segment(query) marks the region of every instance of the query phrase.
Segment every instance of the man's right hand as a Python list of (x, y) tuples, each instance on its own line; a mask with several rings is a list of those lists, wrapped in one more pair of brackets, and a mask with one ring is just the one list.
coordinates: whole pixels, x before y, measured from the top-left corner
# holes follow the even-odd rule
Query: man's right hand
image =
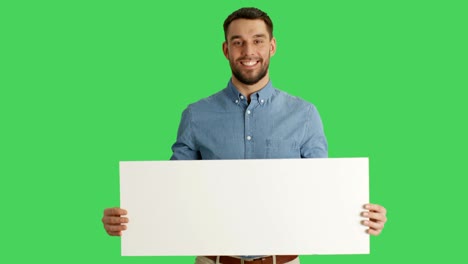
[(127, 215), (127, 210), (115, 207), (113, 208), (108, 208), (104, 210), (104, 215), (102, 219), (103, 225), (104, 223), (104, 228), (109, 235), (114, 236), (121, 236), (123, 231), (127, 229), (127, 227), (125, 224), (129, 222), (129, 219), (126, 217), (122, 217), (122, 215)]

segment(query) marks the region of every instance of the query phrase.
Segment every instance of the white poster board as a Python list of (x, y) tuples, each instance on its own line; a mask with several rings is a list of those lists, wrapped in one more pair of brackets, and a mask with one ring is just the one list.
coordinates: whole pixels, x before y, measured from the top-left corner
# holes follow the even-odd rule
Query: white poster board
[(369, 202), (368, 171), (368, 158), (329, 158), (325, 159), (230, 160), (120, 162), (120, 172), (121, 208), (127, 209), (130, 220), (121, 240), (122, 255), (129, 256), (262, 255), (357, 254), (369, 254), (369, 236), (365, 233), (366, 227), (359, 223), (364, 219), (360, 216), (364, 204)]

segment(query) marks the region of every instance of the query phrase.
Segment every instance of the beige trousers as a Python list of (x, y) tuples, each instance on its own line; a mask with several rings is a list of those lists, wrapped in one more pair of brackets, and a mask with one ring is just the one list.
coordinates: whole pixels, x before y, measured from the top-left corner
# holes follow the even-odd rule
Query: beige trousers
[[(202, 256), (198, 256), (197, 258), (196, 256), (195, 264), (220, 264), (208, 258)], [(300, 264), (300, 262), (299, 257), (289, 262), (285, 263), (286, 264)], [(250, 262), (248, 261), (244, 261), (244, 264), (248, 264)]]

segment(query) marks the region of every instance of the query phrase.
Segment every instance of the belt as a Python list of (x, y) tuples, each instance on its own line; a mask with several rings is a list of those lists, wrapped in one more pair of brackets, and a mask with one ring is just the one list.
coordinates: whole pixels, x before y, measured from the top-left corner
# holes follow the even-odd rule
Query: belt
[[(264, 257), (256, 259), (251, 260), (247, 259), (244, 259), (244, 264), (273, 264), (273, 256), (267, 256), (269, 257)], [(241, 259), (229, 256), (220, 256), (219, 262), (222, 264), (242, 264)], [(279, 264), (283, 264), (291, 261), (297, 258), (299, 256), (297, 255), (276, 255), (276, 263)], [(216, 260), (217, 256), (204, 256), (216, 262)]]

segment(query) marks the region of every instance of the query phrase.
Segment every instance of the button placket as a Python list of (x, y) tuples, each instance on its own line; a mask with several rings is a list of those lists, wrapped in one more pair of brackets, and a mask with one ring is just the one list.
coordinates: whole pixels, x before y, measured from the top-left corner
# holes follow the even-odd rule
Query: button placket
[(251, 101), (251, 102), (247, 107), (244, 113), (245, 131), (245, 158), (252, 158), (253, 156), (253, 146), (254, 148), (252, 125), (253, 127), (252, 111), (253, 101)]

